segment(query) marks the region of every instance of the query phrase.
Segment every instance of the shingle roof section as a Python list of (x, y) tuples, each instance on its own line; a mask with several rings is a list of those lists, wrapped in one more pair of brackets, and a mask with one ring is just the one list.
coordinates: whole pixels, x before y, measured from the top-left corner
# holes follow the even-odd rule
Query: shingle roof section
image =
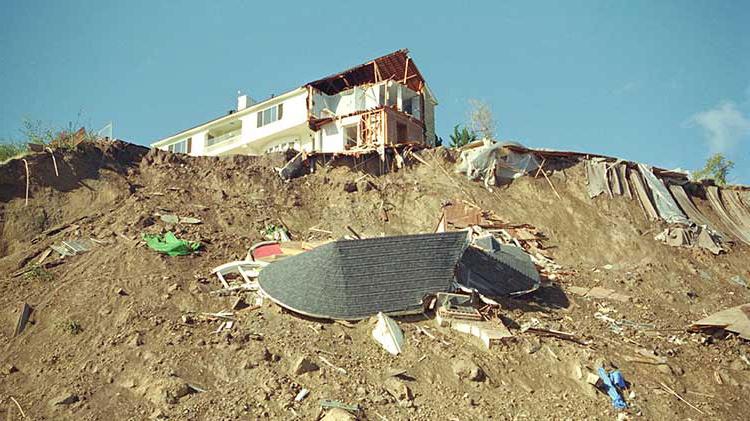
[(262, 291), (278, 304), (295, 312), (314, 317), (348, 320), (356, 320), (366, 318), (381, 312), (388, 314), (401, 314), (418, 313), (422, 311), (422, 300), (426, 295), (449, 290), (454, 279), (455, 268), (468, 244), (467, 231), (337, 241), (271, 264), (260, 273), (259, 284)]
[(464, 286), (475, 289), (484, 295), (491, 296), (508, 296), (516, 293), (535, 290), (540, 286), (540, 276), (534, 264), (528, 254), (518, 247), (498, 244), (494, 250), (484, 250), (472, 246), (466, 250), (458, 266), (458, 281)]

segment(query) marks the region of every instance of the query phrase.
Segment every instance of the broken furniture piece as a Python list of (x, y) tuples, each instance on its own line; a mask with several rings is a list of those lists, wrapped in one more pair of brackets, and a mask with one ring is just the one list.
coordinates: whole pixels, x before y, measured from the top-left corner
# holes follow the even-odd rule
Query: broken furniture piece
[(450, 319), (454, 319), (482, 321), (483, 317), (476, 307), (472, 302), (472, 297), (468, 295), (448, 293), (438, 293), (436, 297), (435, 309), (437, 326), (450, 326)]
[[(254, 279), (258, 278), (260, 271), (269, 264), (261, 261), (234, 261), (216, 267), (211, 271), (211, 275), (215, 274), (226, 290), (236, 290), (241, 289), (253, 291), (258, 290), (258, 284)], [(238, 274), (245, 282), (231, 287), (226, 278), (231, 280), (235, 278)], [(230, 277), (226, 275), (235, 275)]]
[(453, 330), (475, 336), (480, 339), (486, 348), (489, 349), (493, 346), (502, 343), (506, 340), (514, 336), (501, 321), (497, 323), (483, 320), (484, 318), (477, 308), (477, 304), (473, 302), (473, 295), (467, 295), (448, 293), (438, 293), (436, 297), (435, 306), (435, 319), (438, 326), (443, 327), (449, 327)]

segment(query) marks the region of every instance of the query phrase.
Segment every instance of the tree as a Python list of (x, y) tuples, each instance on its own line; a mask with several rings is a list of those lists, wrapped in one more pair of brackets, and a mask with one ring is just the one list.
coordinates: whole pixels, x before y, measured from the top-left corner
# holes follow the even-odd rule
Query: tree
[(469, 112), (469, 123), (472, 131), (483, 138), (490, 139), (495, 139), (496, 123), (490, 106), (485, 101), (474, 99), (470, 99), (469, 102), (470, 107)]
[(727, 184), (727, 176), (734, 166), (734, 162), (725, 158), (723, 154), (717, 153), (708, 158), (705, 165), (702, 169), (695, 171), (692, 175), (693, 180), (711, 179), (718, 185), (723, 185)]
[(477, 136), (475, 132), (471, 130), (466, 127), (463, 127), (459, 130), (460, 125), (455, 125), (454, 128), (453, 134), (450, 135), (451, 143), (451, 147), (455, 148), (459, 148), (464, 146), (476, 140)]

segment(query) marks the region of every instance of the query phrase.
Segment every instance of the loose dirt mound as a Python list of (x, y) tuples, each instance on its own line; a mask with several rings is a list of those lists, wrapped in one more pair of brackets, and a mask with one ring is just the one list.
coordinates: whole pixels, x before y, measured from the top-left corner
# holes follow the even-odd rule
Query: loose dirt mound
[[(57, 176), (49, 153), (29, 156), (30, 196), (25, 205), (25, 164), (18, 159), (0, 167), (0, 343), (0, 395), (4, 420), (21, 417), (12, 396), (30, 419), (316, 419), (321, 398), (362, 405), (365, 419), (614, 419), (609, 399), (585, 383), (585, 374), (603, 363), (619, 367), (631, 385), (630, 412), (644, 419), (742, 419), (750, 409), (746, 398), (750, 384), (747, 344), (734, 338), (710, 338), (685, 332), (685, 325), (715, 311), (750, 301), (748, 290), (729, 280), (749, 277), (750, 249), (737, 244), (727, 255), (714, 256), (699, 250), (671, 248), (652, 239), (663, 227), (647, 220), (634, 200), (587, 197), (583, 167), (576, 165), (550, 174), (558, 199), (544, 178), (524, 177), (491, 192), (453, 172), (456, 154), (444, 149), (425, 150), (419, 155), (427, 162), (377, 177), (334, 163), (307, 176), (284, 183), (272, 169), (285, 163), (282, 155), (222, 158), (186, 157), (117, 142), (81, 145), (77, 151), (56, 152)], [(295, 239), (317, 240), (348, 235), (347, 225), (366, 236), (433, 232), (444, 200), (464, 200), (496, 213), (509, 222), (532, 224), (546, 234), (549, 251), (570, 275), (548, 283), (533, 296), (502, 302), (506, 324), (514, 330), (533, 319), (590, 340), (589, 346), (521, 333), (510, 344), (487, 351), (468, 337), (436, 329), (432, 319), (399, 320), (407, 340), (404, 353), (394, 358), (372, 341), (370, 322), (349, 326), (300, 318), (271, 305), (239, 312), (233, 329), (214, 334), (219, 324), (183, 315), (229, 309), (234, 298), (208, 294), (220, 285), (208, 276), (211, 267), (242, 258), (268, 224), (284, 224)], [(170, 228), (181, 238), (202, 241), (203, 253), (184, 257), (164, 257), (139, 244), (140, 235)], [(89, 252), (16, 276), (50, 246), (63, 240), (90, 237), (100, 240)], [(406, 369), (413, 399), (404, 404), (392, 396), (393, 382), (384, 380), (389, 369)], [(632, 297), (630, 302), (578, 297), (573, 287), (604, 287)], [(22, 301), (35, 309), (24, 332), (15, 338), (13, 332)], [(174, 214), (199, 218), (203, 224), (167, 226), (156, 214)], [(290, 370), (303, 355), (321, 368), (299, 376)], [(485, 374), (480, 382), (461, 375), (476, 364)], [(706, 413), (701, 414), (665, 391), (661, 382)], [(311, 392), (301, 403), (293, 399), (303, 387)], [(620, 321), (617, 325), (594, 317), (595, 313)], [(418, 333), (425, 326), (435, 338)]]

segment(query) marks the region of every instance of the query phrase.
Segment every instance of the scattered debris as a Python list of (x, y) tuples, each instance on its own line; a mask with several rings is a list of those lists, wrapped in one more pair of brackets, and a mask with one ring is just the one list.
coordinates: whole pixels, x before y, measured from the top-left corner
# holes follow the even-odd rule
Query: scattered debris
[[(254, 291), (258, 289), (258, 283), (254, 279), (258, 278), (260, 271), (269, 264), (265, 262), (246, 261), (234, 261), (215, 267), (211, 272), (212, 275), (216, 275), (225, 290), (245, 290)], [(234, 282), (231, 286), (227, 279), (231, 281), (235, 279), (240, 279), (244, 282)]]
[(548, 336), (577, 343), (585, 346), (589, 345), (589, 341), (587, 341), (578, 337), (573, 333), (564, 332), (552, 329), (548, 329), (536, 326), (534, 323), (528, 323), (521, 327), (520, 332), (523, 333), (527, 332), (536, 334), (542, 336)]
[(20, 312), (14, 333), (14, 337), (20, 335), (24, 330), (28, 321), (33, 310), (31, 306), (24, 302), (21, 306)]
[(720, 236), (708, 228), (696, 225), (689, 226), (677, 226), (669, 227), (654, 237), (655, 240), (663, 242), (674, 247), (692, 247), (696, 246), (707, 250), (716, 255), (727, 251), (722, 245), (722, 241)]
[(320, 406), (324, 409), (331, 409), (335, 408), (344, 410), (353, 413), (358, 413), (361, 409), (358, 404), (348, 405), (336, 400), (320, 400)]
[(598, 370), (599, 377), (602, 382), (602, 387), (612, 400), (613, 407), (619, 410), (626, 409), (628, 406), (619, 392), (626, 387), (626, 383), (618, 369), (609, 374), (604, 368), (600, 367)]
[(70, 392), (66, 392), (61, 394), (49, 401), (50, 405), (54, 406), (61, 405), (69, 405), (78, 402), (80, 399), (78, 395)]
[(750, 285), (748, 285), (748, 281), (743, 277), (739, 275), (737, 275), (730, 278), (730, 282), (745, 288), (750, 288)]
[(396, 322), (381, 312), (377, 314), (377, 323), (371, 334), (375, 340), (383, 346), (383, 348), (393, 355), (398, 355), (402, 350), (404, 342), (403, 332)]
[(539, 164), (534, 154), (530, 153), (520, 153), (507, 147), (518, 145), (510, 142), (497, 142), (487, 139), (483, 139), (463, 146), (455, 172), (464, 173), (471, 180), (483, 180), (486, 188), (501, 183), (505, 183), (537, 169)]
[(260, 232), (264, 239), (270, 241), (285, 242), (290, 241), (288, 230), (283, 225), (269, 224)]
[(451, 319), (470, 320), (480, 321), (484, 319), (473, 302), (471, 296), (462, 294), (446, 293), (437, 293), (435, 303), (436, 311), (436, 321), (439, 326), (449, 326)]
[(179, 223), (179, 218), (177, 215), (167, 214), (162, 214), (164, 215), (159, 215), (161, 221), (162, 221), (168, 224), (172, 224), (174, 225)]
[(9, 363), (8, 364), (4, 364), (0, 370), (0, 374), (7, 375), (5, 376), (18, 372), (18, 368), (14, 365)]
[(248, 254), (254, 261), (260, 259), (266, 258), (283, 254), (279, 241), (265, 241), (253, 245), (248, 252)]
[(587, 298), (604, 299), (613, 300), (621, 302), (627, 302), (631, 300), (631, 297), (627, 295), (618, 293), (616, 291), (600, 287), (587, 288), (583, 287), (570, 286), (566, 289), (572, 294)]
[[(26, 416), (21, 406), (17, 400), (14, 397), (10, 396), (9, 398), (13, 401), (20, 413), (22, 418), (26, 418)], [(9, 413), (8, 415), (10, 415)]]
[(496, 323), (455, 320), (450, 322), (451, 329), (464, 333), (470, 334), (479, 338), (487, 349), (489, 349), (494, 345), (502, 344), (511, 338), (514, 338), (512, 334), (502, 322)]
[(156, 234), (143, 234), (142, 238), (151, 249), (160, 253), (166, 254), (170, 256), (174, 256), (187, 255), (195, 252), (201, 248), (201, 243), (197, 242), (178, 239), (173, 232), (170, 231), (163, 235)]
[(306, 398), (309, 394), (310, 392), (308, 389), (302, 388), (296, 396), (294, 400), (296, 401), (294, 402), (300, 402)]
[(668, 386), (662, 382), (659, 382), (660, 386), (666, 391), (679, 399), (690, 407), (698, 412), (703, 415), (707, 415), (705, 413), (698, 408), (693, 405)]
[(237, 311), (249, 307), (244, 298), (240, 296), (235, 299), (231, 307), (232, 310)]
[(58, 253), (62, 257), (72, 256), (90, 251), (94, 244), (94, 240), (90, 239), (78, 239), (63, 241), (59, 244), (51, 245), (50, 248)]
[(693, 323), (690, 328), (692, 332), (723, 330), (737, 334), (742, 338), (746, 340), (750, 340), (750, 304), (744, 304), (721, 311)]
[(159, 216), (160, 220), (168, 224), (175, 225), (179, 223), (182, 224), (192, 224), (190, 225), (202, 224), (202, 220), (194, 217), (180, 217), (176, 215), (172, 214), (156, 214), (156, 216)]
[(342, 374), (347, 374), (346, 370), (333, 364), (324, 357), (319, 355), (319, 359), (328, 366), (332, 368), (336, 371)]
[(300, 375), (311, 372), (319, 370), (319, 366), (308, 357), (306, 356), (299, 356), (294, 362), (291, 368), (291, 373), (294, 375)]

